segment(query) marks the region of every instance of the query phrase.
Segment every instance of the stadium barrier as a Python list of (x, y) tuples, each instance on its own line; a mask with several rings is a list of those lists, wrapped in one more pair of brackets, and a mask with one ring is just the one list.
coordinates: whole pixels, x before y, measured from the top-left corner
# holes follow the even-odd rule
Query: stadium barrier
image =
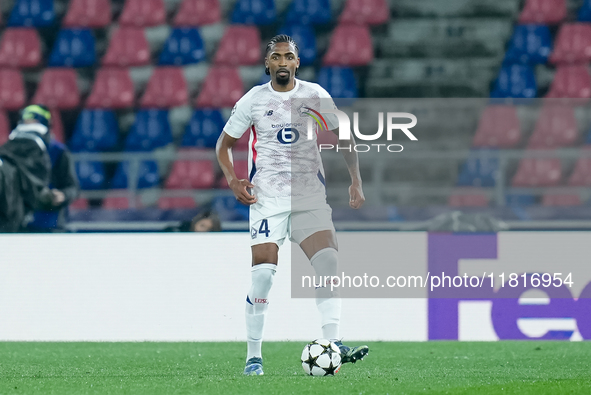
[[(250, 281), (250, 250), (247, 236), (243, 233), (207, 234), (96, 234), (0, 235), (0, 341), (244, 341), (244, 300)], [(390, 265), (392, 276), (405, 267), (429, 280), (437, 276), (463, 277), (463, 273), (483, 281), (487, 289), (451, 298), (433, 289), (432, 279), (413, 298), (363, 297), (343, 300), (342, 335), (348, 340), (419, 341), (447, 339), (455, 340), (544, 339), (576, 340), (591, 339), (591, 269), (587, 266), (591, 252), (591, 232), (503, 232), (496, 234), (430, 234), (422, 232), (341, 232), (339, 236), (340, 256), (357, 258), (360, 272), (371, 270), (371, 263)], [(314, 300), (307, 298), (292, 298), (294, 272), (291, 263), (301, 260), (301, 251), (286, 244), (280, 251), (280, 262), (271, 295), (265, 339), (310, 341), (320, 336), (319, 319)], [(551, 285), (533, 281), (532, 273), (552, 273)], [(527, 286), (512, 287), (513, 274)], [(503, 274), (506, 286), (501, 288), (500, 278)], [(519, 299), (525, 291), (531, 299)], [(494, 287), (487, 285), (492, 273)]]

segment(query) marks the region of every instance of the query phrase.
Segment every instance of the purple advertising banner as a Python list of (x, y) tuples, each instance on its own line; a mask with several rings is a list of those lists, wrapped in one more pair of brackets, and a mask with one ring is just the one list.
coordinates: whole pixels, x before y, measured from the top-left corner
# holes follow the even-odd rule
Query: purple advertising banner
[[(502, 287), (495, 291), (492, 287), (474, 288), (466, 288), (464, 295), (459, 295), (457, 287), (450, 295), (450, 289), (443, 287), (429, 290), (428, 313), (428, 340), (458, 340), (458, 309), (460, 301), (477, 300), (492, 302), (491, 319), (494, 330), (500, 340), (521, 340), (525, 339), (548, 340), (569, 340), (573, 334), (573, 330), (548, 330), (543, 336), (534, 338), (528, 336), (519, 329), (517, 321), (523, 318), (542, 318), (575, 319), (579, 332), (583, 339), (591, 339), (591, 283), (587, 284), (577, 299), (573, 298), (570, 290), (564, 285), (544, 288), (543, 292), (547, 295), (549, 302), (545, 304), (520, 304), (519, 299), (526, 291), (536, 288), (532, 283), (532, 273), (519, 275), (525, 280), (515, 287)], [(499, 238), (496, 234), (428, 234), (428, 272), (433, 276), (454, 278), (458, 276), (459, 259), (497, 259)]]

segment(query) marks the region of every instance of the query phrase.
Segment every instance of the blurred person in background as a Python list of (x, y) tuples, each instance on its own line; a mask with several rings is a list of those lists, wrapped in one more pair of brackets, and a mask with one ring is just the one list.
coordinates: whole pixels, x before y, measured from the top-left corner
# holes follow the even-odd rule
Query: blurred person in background
[(61, 232), (65, 231), (69, 213), (68, 208), (69, 204), (79, 196), (79, 183), (74, 168), (73, 160), (70, 152), (64, 144), (51, 137), (49, 145), (48, 151), (51, 162), (51, 174), (49, 187), (53, 196), (49, 204), (42, 205), (40, 210), (35, 211), (27, 226), (27, 230), (35, 232)]
[(183, 221), (177, 226), (172, 226), (164, 229), (165, 232), (219, 232), (222, 230), (220, 218), (216, 212), (212, 210), (207, 210), (197, 215), (190, 221)]
[(56, 201), (57, 197), (49, 187), (51, 175), (51, 162), (48, 151), (50, 140), (49, 126), (51, 118), (50, 112), (46, 107), (38, 105), (32, 105), (23, 109), (19, 123), (9, 136), (9, 141), (0, 147), (0, 232), (17, 232), (23, 229), (26, 217), (41, 206), (52, 204)]

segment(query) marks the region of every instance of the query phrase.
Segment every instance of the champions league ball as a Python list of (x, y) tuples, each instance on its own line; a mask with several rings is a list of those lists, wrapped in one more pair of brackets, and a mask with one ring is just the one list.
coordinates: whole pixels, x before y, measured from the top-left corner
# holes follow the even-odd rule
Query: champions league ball
[(307, 375), (316, 376), (322, 376), (333, 375), (337, 373), (341, 366), (341, 359), (339, 347), (335, 343), (325, 339), (318, 339), (306, 345), (304, 348), (301, 356), (302, 366)]

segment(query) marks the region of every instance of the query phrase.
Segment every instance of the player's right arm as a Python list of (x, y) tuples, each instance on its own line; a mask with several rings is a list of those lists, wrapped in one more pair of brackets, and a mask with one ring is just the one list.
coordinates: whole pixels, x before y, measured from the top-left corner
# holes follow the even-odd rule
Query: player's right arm
[(218, 140), (216, 146), (216, 153), (218, 161), (227, 181), (229, 186), (232, 190), (237, 200), (244, 204), (249, 205), (256, 203), (257, 199), (248, 192), (248, 188), (252, 188), (255, 186), (246, 179), (238, 179), (235, 173), (232, 156), (232, 148), (238, 139), (230, 136), (224, 130)]
[(252, 124), (251, 107), (251, 102), (250, 98), (254, 90), (254, 87), (236, 103), (228, 120), (220, 136), (216, 145), (216, 152), (219, 164), (225, 176), (229, 186), (232, 190), (237, 200), (244, 204), (249, 205), (256, 203), (257, 199), (248, 192), (248, 188), (253, 188), (254, 186), (248, 179), (238, 179), (235, 173), (232, 156), (232, 148), (238, 139), (249, 129)]

